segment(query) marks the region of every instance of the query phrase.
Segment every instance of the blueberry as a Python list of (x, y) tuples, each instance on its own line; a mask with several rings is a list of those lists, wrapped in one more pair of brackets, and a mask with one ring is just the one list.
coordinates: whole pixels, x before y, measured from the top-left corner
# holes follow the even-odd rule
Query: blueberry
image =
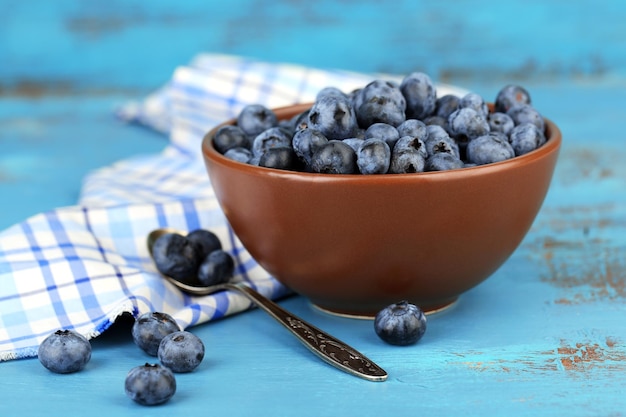
[(298, 170), (300, 161), (293, 148), (285, 146), (286, 147), (277, 147), (266, 150), (260, 157), (258, 166), (269, 168), (285, 170)]
[(176, 321), (168, 314), (160, 312), (150, 312), (140, 315), (134, 323), (131, 331), (134, 343), (151, 356), (157, 356), (159, 345), (163, 337), (171, 333), (181, 330)]
[(533, 123), (523, 123), (513, 128), (509, 136), (509, 141), (514, 151), (516, 156), (525, 154), (540, 147), (546, 140), (544, 135)]
[(169, 369), (158, 364), (151, 364), (147, 363), (144, 365), (135, 367), (130, 370), (127, 375), (125, 381), (125, 392), (128, 397), (134, 401), (142, 405), (157, 405), (165, 403), (172, 398), (176, 391), (176, 380), (173, 372)]
[(499, 112), (493, 112), (495, 113), (490, 113), (487, 119), (490, 127), (490, 132), (499, 132), (503, 133), (508, 136), (515, 125), (514, 121), (510, 116), (505, 113)]
[(489, 113), (489, 108), (481, 95), (474, 93), (468, 93), (460, 99), (459, 104), (459, 108), (471, 108), (477, 111), (481, 115), (486, 118)]
[(72, 330), (57, 330), (42, 341), (38, 349), (38, 359), (44, 367), (53, 372), (63, 374), (76, 372), (82, 370), (91, 358), (92, 349), (89, 341), (82, 335)]
[(493, 163), (509, 159), (515, 157), (515, 153), (504, 134), (497, 132), (494, 132), (471, 140), (467, 146), (466, 152), (467, 154), (467, 162), (474, 163), (478, 165)]
[(332, 96), (339, 97), (343, 99), (347, 99), (348, 97), (349, 96), (339, 89), (339, 88), (331, 86), (330, 86), (322, 88), (316, 95), (316, 100), (318, 100), (325, 96)]
[(449, 137), (437, 137), (432, 139), (428, 139), (425, 143), (425, 146), (429, 157), (434, 155), (438, 153), (447, 153), (452, 155), (459, 160), (461, 157), (459, 148), (457, 143), (453, 139)]
[(328, 140), (340, 140), (348, 137), (352, 137), (358, 126), (355, 112), (352, 107), (349, 99), (331, 95), (326, 95), (315, 101), (308, 115), (308, 127), (320, 131)]
[(510, 109), (519, 105), (531, 104), (531, 98), (527, 90), (520, 86), (516, 85), (507, 85), (500, 90), (497, 95), (494, 103), (495, 111), (505, 113)]
[(163, 274), (169, 276), (182, 282), (193, 280), (198, 267), (198, 256), (195, 246), (186, 237), (176, 233), (167, 233), (160, 236), (154, 243), (152, 249), (152, 255), (157, 269)]
[(198, 259), (202, 260), (210, 253), (218, 249), (222, 249), (222, 245), (220, 240), (218, 236), (210, 230), (202, 229), (197, 229), (188, 233), (186, 237), (192, 244), (195, 247)]
[(320, 148), (313, 154), (312, 159), (311, 167), (314, 172), (330, 174), (353, 174), (358, 172), (356, 152), (347, 144), (341, 141), (336, 140), (332, 140)]
[(310, 109), (306, 109), (306, 110), (292, 117), (284, 126), (288, 126), (291, 131), (292, 136), (293, 135), (300, 130), (308, 128), (308, 121), (309, 113)]
[(428, 157), (428, 152), (424, 142), (419, 138), (411, 136), (402, 136), (396, 143), (393, 149), (393, 153), (399, 153), (407, 151), (415, 151), (419, 154), (424, 158)]
[(357, 152), (357, 163), (359, 170), (362, 174), (386, 174), (389, 168), (391, 157), (391, 152), (388, 144), (383, 139), (371, 138), (363, 141)]
[(252, 151), (255, 156), (260, 156), (269, 149), (284, 147), (292, 147), (292, 137), (285, 129), (278, 127), (272, 127), (260, 133), (254, 138), (252, 146)]
[(440, 116), (432, 115), (434, 116), (429, 116), (424, 119), (423, 120), (424, 124), (428, 126), (431, 125), (436, 125), (441, 127), (445, 129), (447, 129), (447, 118)]
[(212, 252), (202, 261), (198, 270), (198, 280), (200, 285), (207, 286), (214, 285), (226, 282), (232, 278), (234, 273), (234, 260), (230, 254), (220, 249)]
[(463, 168), (464, 164), (459, 157), (454, 154), (450, 152), (436, 152), (427, 158), (425, 166), (425, 171), (442, 171)]
[(224, 155), (229, 149), (240, 147), (243, 148), (250, 148), (250, 142), (247, 135), (239, 126), (230, 125), (226, 125), (219, 128), (216, 132), (213, 138), (213, 143), (217, 151)]
[(382, 80), (375, 80), (366, 85), (360, 92), (361, 97), (359, 106), (355, 108), (359, 126), (366, 129), (374, 123), (385, 123), (396, 127), (406, 119), (406, 100), (398, 86), (391, 82)]
[(235, 147), (227, 150), (224, 154), (224, 156), (235, 161), (243, 163), (248, 163), (252, 160), (253, 155), (252, 151), (246, 148), (242, 147)]
[(423, 172), (425, 168), (425, 158), (423, 154), (416, 150), (407, 150), (400, 152), (392, 151), (391, 161), (389, 171), (389, 173), (394, 174), (412, 173)]
[(348, 145), (357, 153), (359, 149), (365, 140), (360, 138), (355, 137), (353, 138), (347, 138), (342, 140), (342, 142)]
[(459, 108), (461, 98), (456, 95), (452, 94), (448, 94), (437, 98), (434, 113), (434, 115), (442, 118), (446, 120), (448, 119), (449, 115)]
[(237, 118), (237, 125), (250, 137), (255, 137), (262, 132), (270, 128), (278, 126), (278, 121), (277, 117), (273, 111), (260, 104), (252, 104), (244, 107), (240, 112)]
[(190, 372), (197, 368), (204, 358), (205, 352), (205, 346), (199, 337), (187, 331), (178, 331), (167, 335), (162, 340), (159, 346), (158, 353), (158, 357), (162, 365), (168, 368), (175, 373), (185, 373)]
[(405, 76), (400, 85), (400, 89), (406, 100), (406, 117), (412, 119), (417, 119), (421, 120), (432, 114), (435, 109), (437, 100), (436, 91), (434, 84), (428, 75), (420, 72), (415, 72)]
[(375, 138), (384, 140), (388, 145), (392, 149), (396, 142), (400, 137), (398, 130), (393, 126), (389, 124), (385, 123), (374, 123), (367, 128), (364, 133), (364, 139)]
[(545, 126), (544, 120), (540, 113), (534, 108), (530, 105), (519, 105), (509, 109), (507, 113), (512, 119), (515, 125), (526, 123), (531, 123), (537, 126), (541, 132), (544, 132)]
[(296, 154), (305, 164), (310, 166), (313, 153), (323, 145), (328, 144), (328, 140), (323, 134), (317, 130), (309, 128), (305, 128), (298, 131), (293, 135), (292, 146)]
[(374, 328), (376, 333), (381, 339), (389, 344), (403, 346), (414, 344), (422, 338), (427, 328), (427, 322), (426, 317), (421, 309), (415, 305), (411, 304), (406, 301), (403, 301), (387, 306), (377, 313), (374, 322)]
[(397, 127), (398, 132), (400, 137), (407, 136), (418, 138), (423, 141), (427, 138), (427, 129), (425, 123), (419, 120), (415, 119), (408, 119)]
[(464, 108), (460, 108), (452, 113), (449, 117), (448, 122), (448, 133), (461, 145), (462, 145), (475, 138), (485, 135), (490, 132), (489, 125), (486, 118), (475, 110), (471, 108), (466, 107)]

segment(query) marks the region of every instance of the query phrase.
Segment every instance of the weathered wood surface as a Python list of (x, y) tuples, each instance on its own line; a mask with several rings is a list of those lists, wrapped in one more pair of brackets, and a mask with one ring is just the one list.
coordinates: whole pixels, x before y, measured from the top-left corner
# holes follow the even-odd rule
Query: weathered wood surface
[(124, 324), (94, 341), (94, 357), (87, 371), (73, 376), (52, 376), (35, 360), (0, 363), (0, 415), (39, 415), (55, 409), (91, 410), (94, 415), (226, 414), (230, 416), (259, 415), (387, 415), (402, 412), (425, 415), (513, 415), (617, 416), (626, 414), (626, 229), (626, 173), (623, 125), (626, 114), (626, 3), (619, 1), (542, 2), (533, 0), (508, 2), (334, 1), (147, 2), (5, 1), (0, 3), (0, 225), (2, 229), (40, 211), (75, 203), (83, 176), (92, 169), (138, 153), (153, 153), (162, 148), (166, 140), (146, 130), (120, 125), (110, 115), (115, 105), (147, 94), (167, 80), (174, 68), (201, 51), (241, 54), (268, 60), (370, 72), (426, 71), (436, 79), (472, 89), (490, 98), (507, 82), (520, 82), (531, 91), (535, 105), (563, 129), (564, 143), (552, 188), (530, 233), (509, 261), (490, 279), (464, 296), (454, 308), (430, 318), (428, 334), (417, 346), (399, 349), (383, 345), (374, 335), (371, 322), (329, 317), (313, 310), (298, 296), (282, 302), (289, 309), (354, 345), (389, 371), (390, 380), (380, 385), (361, 381), (323, 365), (258, 310), (195, 329), (207, 342), (207, 358), (199, 372), (179, 377), (179, 394), (165, 407), (140, 410), (123, 396), (125, 372), (146, 358), (133, 347)]

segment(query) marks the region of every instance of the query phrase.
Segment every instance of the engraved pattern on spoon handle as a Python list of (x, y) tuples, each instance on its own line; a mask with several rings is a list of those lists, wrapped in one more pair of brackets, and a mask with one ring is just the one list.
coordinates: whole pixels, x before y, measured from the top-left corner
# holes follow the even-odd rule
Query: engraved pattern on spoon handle
[(225, 287), (238, 291), (245, 295), (259, 307), (268, 313), (291, 332), (308, 348), (326, 362), (346, 372), (371, 381), (385, 381), (388, 373), (358, 351), (309, 323), (287, 311), (275, 303), (244, 284), (226, 284)]

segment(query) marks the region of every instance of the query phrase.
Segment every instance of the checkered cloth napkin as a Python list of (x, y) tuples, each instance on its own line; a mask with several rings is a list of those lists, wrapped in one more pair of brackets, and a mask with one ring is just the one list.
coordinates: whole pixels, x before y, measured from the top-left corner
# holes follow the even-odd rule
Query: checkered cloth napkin
[[(169, 136), (170, 142), (164, 151), (157, 155), (127, 159), (98, 170), (85, 177), (79, 204), (36, 215), (0, 233), (0, 361), (36, 356), (38, 345), (46, 336), (58, 329), (74, 329), (90, 338), (96, 337), (108, 328), (120, 314), (129, 313), (135, 316), (148, 311), (161, 311), (172, 315), (184, 328), (245, 310), (251, 306), (248, 300), (236, 293), (226, 292), (200, 297), (185, 295), (160, 277), (150, 259), (146, 244), (147, 234), (157, 227), (172, 227), (187, 231), (199, 228), (211, 229), (220, 237), (224, 246), (236, 259), (236, 279), (245, 281), (267, 297), (275, 299), (288, 294), (289, 290), (275, 280), (254, 261), (231, 230), (217, 203), (201, 158), (200, 143), (205, 133), (220, 122), (232, 118), (247, 104), (259, 103), (271, 108), (312, 100), (322, 87), (333, 86), (349, 91), (383, 75), (377, 74), (359, 74), (343, 71), (326, 71), (285, 64), (271, 64), (233, 56), (200, 54), (188, 65), (177, 68), (167, 84), (140, 102), (130, 103), (119, 110), (117, 116), (129, 123), (139, 123)], [(453, 88), (439, 85), (438, 93), (455, 92)]]

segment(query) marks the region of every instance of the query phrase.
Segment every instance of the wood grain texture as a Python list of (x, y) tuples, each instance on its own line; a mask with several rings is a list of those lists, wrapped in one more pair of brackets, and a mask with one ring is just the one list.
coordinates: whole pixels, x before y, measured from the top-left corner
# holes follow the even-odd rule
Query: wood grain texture
[(179, 391), (167, 406), (145, 409), (125, 398), (122, 384), (128, 369), (150, 360), (132, 344), (127, 323), (121, 323), (93, 342), (94, 354), (85, 372), (74, 375), (51, 375), (35, 359), (0, 363), (0, 416), (37, 416), (58, 409), (73, 409), (93, 415), (170, 415), (295, 416), (420, 414), (429, 416), (448, 415), (618, 416), (626, 414), (626, 327), (626, 172), (622, 130), (626, 99), (626, 3), (619, 1), (453, 1), (292, 1), (110, 1), (104, 2), (0, 0), (0, 229), (33, 214), (75, 202), (85, 173), (131, 155), (158, 152), (166, 140), (150, 131), (118, 124), (110, 113), (116, 104), (141, 97), (167, 81), (175, 67), (201, 51), (246, 55), (270, 61), (372, 72), (426, 71), (436, 79), (471, 89), (491, 99), (505, 83), (516, 82), (527, 86), (538, 109), (562, 128), (564, 141), (553, 183), (543, 208), (518, 250), (490, 279), (464, 295), (452, 309), (429, 317), (428, 332), (418, 345), (406, 348), (389, 347), (376, 338), (371, 322), (327, 316), (311, 308), (305, 299), (293, 296), (280, 304), (359, 349), (390, 372), (387, 383), (360, 381), (321, 362), (259, 310), (192, 329), (207, 343), (207, 358), (196, 372), (178, 377)]

